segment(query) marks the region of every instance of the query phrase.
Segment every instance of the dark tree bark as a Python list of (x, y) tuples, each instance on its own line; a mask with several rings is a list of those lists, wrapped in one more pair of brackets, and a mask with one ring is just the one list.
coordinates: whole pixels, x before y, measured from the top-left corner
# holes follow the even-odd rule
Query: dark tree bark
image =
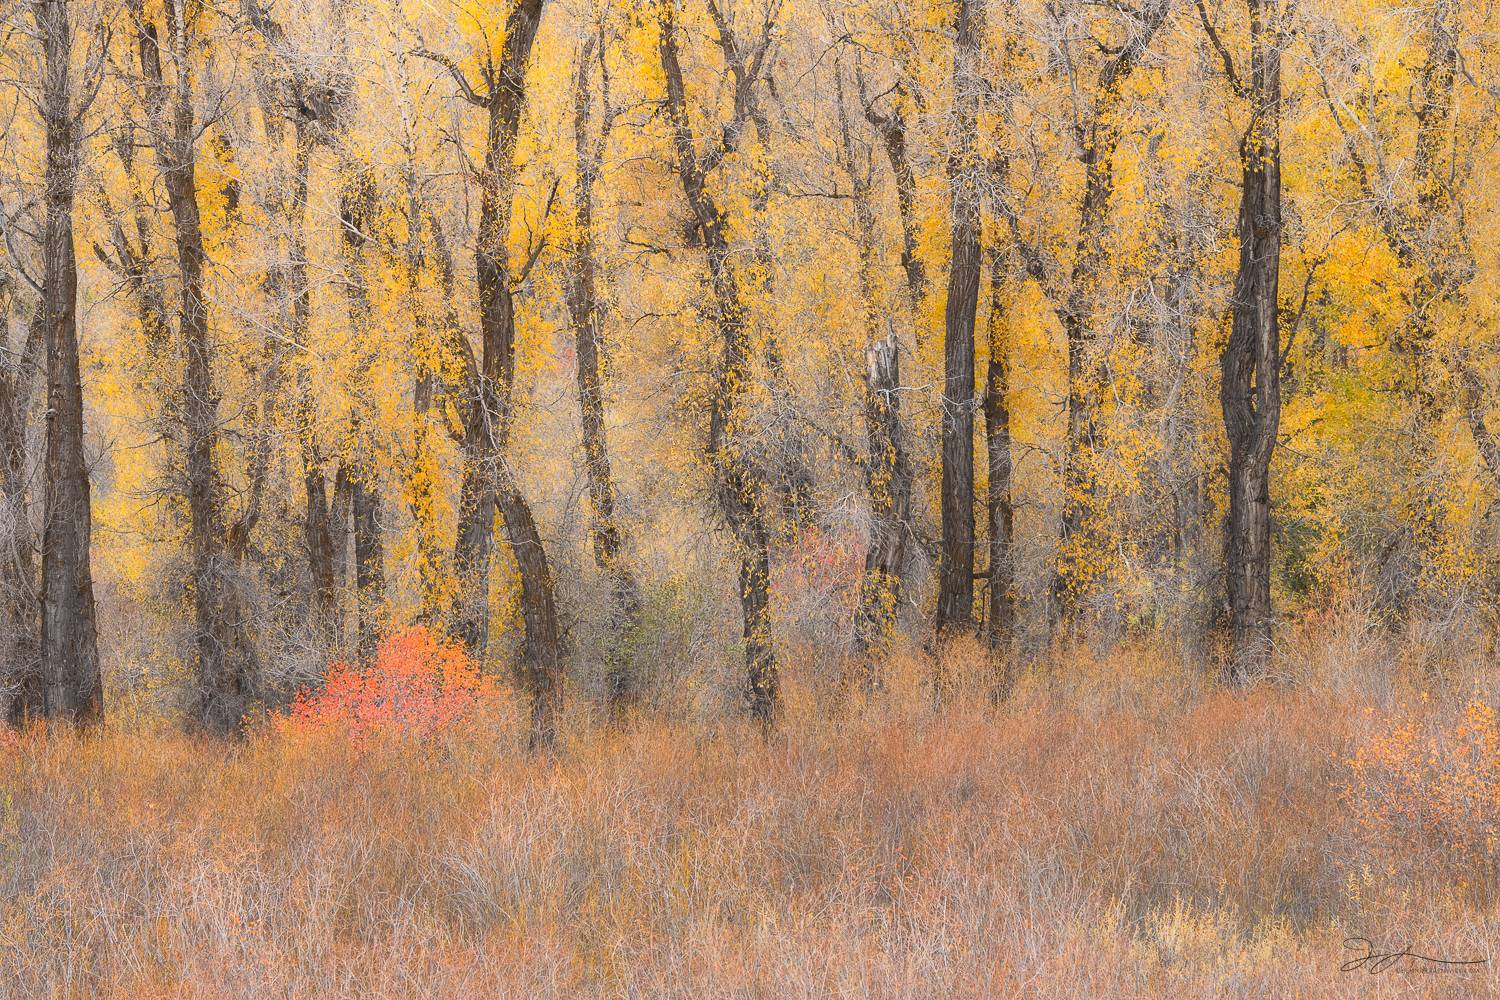
[(360, 450), (351, 477), (351, 514), (354, 547), (357, 620), (357, 650), (360, 657), (367, 660), (373, 656), (379, 639), (385, 590), (384, 555), (381, 532), (381, 507), (380, 494), (373, 479), (374, 469), (367, 450)]
[(974, 151), (981, 82), (977, 70), (982, 29), (978, 0), (959, 0), (953, 69), (955, 149), (948, 167), (951, 189), (951, 252), (945, 318), (945, 384), (942, 405), (941, 444), (941, 542), (939, 591), (935, 625), (939, 633), (965, 628), (972, 622), (974, 589), (974, 499), (975, 325), (981, 266), (980, 231), (980, 167)]
[(986, 499), (988, 551), (988, 602), (985, 632), (986, 644), (993, 650), (1001, 649), (1011, 638), (1015, 624), (1014, 508), (1012, 498), (1013, 465), (1008, 397), (1010, 386), (1007, 326), (1005, 256), (995, 249), (990, 258), (990, 303), (987, 321), (987, 361), (984, 400), (988, 481)]
[[(591, 61), (599, 54), (602, 66), (601, 35), (593, 35), (581, 50), (574, 80), (574, 116), (577, 177), (574, 194), (576, 236), (570, 249), (571, 264), (564, 293), (574, 334), (577, 390), (581, 417), (583, 450), (588, 481), (592, 548), (596, 567), (611, 581), (614, 633), (627, 640), (639, 621), (641, 606), (640, 588), (630, 568), (622, 560), (623, 537), (616, 511), (616, 489), (611, 466), (604, 416), (603, 310), (597, 289), (598, 271), (594, 234), (594, 187), (600, 175), (604, 143), (611, 123), (611, 108), (603, 106), (598, 136), (591, 135), (592, 102)], [(629, 654), (623, 642), (606, 663), (606, 696), (612, 713), (616, 716), (635, 699), (637, 684)], [(607, 80), (601, 80), (600, 90), (608, 97)]]
[(1250, 102), (1249, 123), (1241, 144), (1242, 194), (1238, 220), (1240, 255), (1232, 305), (1232, 329), (1222, 359), (1221, 403), (1230, 447), (1229, 496), (1225, 558), (1231, 645), (1226, 677), (1233, 683), (1245, 683), (1265, 668), (1271, 650), (1270, 537), (1269, 470), (1276, 442), (1280, 411), (1279, 271), (1282, 227), (1280, 157), (1282, 13), (1276, 0), (1248, 0), (1251, 37), (1250, 76), (1246, 91)]
[[(779, 670), (772, 643), (769, 568), (770, 536), (764, 510), (766, 487), (763, 475), (746, 458), (738, 437), (744, 429), (744, 397), (748, 384), (751, 360), (742, 290), (731, 261), (724, 213), (707, 187), (707, 172), (727, 146), (699, 157), (689, 116), (672, 2), (662, 6), (659, 54), (666, 81), (666, 108), (671, 128), (676, 170), (706, 253), (720, 350), (709, 398), (709, 424), (706, 451), (713, 470), (715, 503), (735, 539), (740, 564), (739, 581), (747, 685), (746, 695), (752, 717), (769, 726), (779, 706)], [(738, 123), (724, 131), (731, 138), (740, 131)], [(737, 105), (736, 119), (743, 117), (742, 105)]]
[(6, 722), (17, 727), (42, 716), (45, 705), (45, 683), (41, 664), (39, 582), (36, 575), (35, 542), (27, 500), (28, 428), (38, 375), (46, 369), (42, 319), (39, 308), (28, 323), (26, 336), (19, 352), (10, 354), (8, 325), (13, 292), (8, 275), (0, 273), (0, 380), (0, 523), (10, 526), (9, 536), (0, 536), (0, 696), (6, 697), (4, 707)]
[(486, 93), (477, 93), (455, 62), (430, 53), (423, 53), (446, 66), (470, 102), (488, 111), (476, 254), (482, 352), (470, 382), (472, 398), (466, 402), (464, 452), (455, 561), (460, 587), (456, 631), (473, 655), (483, 658), (489, 630), (488, 586), (495, 510), (499, 509), (520, 576), (525, 633), (520, 674), (532, 697), (531, 747), (544, 750), (554, 742), (562, 695), (562, 638), (551, 571), (537, 525), (504, 454), (508, 437), (515, 369), (515, 320), (508, 240), (515, 186), (514, 144), (526, 98), (525, 75), (541, 16), (544, 0), (520, 0), (507, 17), (501, 64), (486, 72)]
[[(917, 252), (918, 242), (916, 212), (916, 179), (908, 151), (906, 120), (899, 104), (888, 114), (878, 111), (873, 100), (866, 99), (862, 77), (859, 88), (866, 120), (876, 129), (891, 169), (895, 187), (902, 234), (901, 263), (914, 319), (918, 316), (921, 303), (927, 288), (927, 278), (924, 265)], [(904, 95), (904, 88), (898, 84), (896, 88), (897, 99)]]
[(254, 653), (248, 637), (246, 617), (232, 579), (232, 560), (226, 546), (221, 474), (215, 454), (219, 400), (212, 367), (213, 355), (204, 285), (207, 262), (197, 195), (195, 142), (198, 134), (193, 105), (192, 74), (187, 61), (189, 38), (182, 10), (174, 0), (168, 0), (165, 10), (175, 78), (170, 89), (164, 79), (158, 30), (137, 3), (131, 10), (139, 32), (139, 52), (154, 143), (172, 220), (180, 287), (178, 332), (183, 356), (180, 410), (184, 440), (185, 490), (188, 499), (192, 597), (194, 605), (196, 666), (198, 675), (197, 722), (207, 733), (225, 737), (238, 732), (252, 692)]
[(291, 231), (287, 278), (291, 300), (290, 344), (296, 352), (295, 382), (297, 394), (293, 409), (303, 476), (304, 508), (303, 536), (314, 595), (315, 632), (321, 637), (325, 653), (332, 651), (337, 625), (338, 605), (334, 563), (333, 525), (323, 461), (317, 439), (313, 411), (313, 359), (310, 352), (311, 288), (308, 278), (307, 233), (308, 178), (313, 141), (305, 115), (299, 114), (294, 132), (294, 171), (289, 223)]
[(89, 476), (84, 453), (83, 405), (76, 318), (77, 272), (73, 225), (74, 193), (79, 163), (79, 115), (82, 109), (74, 107), (71, 66), (72, 32), (66, 0), (39, 0), (35, 12), (44, 52), (41, 107), (46, 131), (46, 219), (43, 246), (42, 322), (47, 359), (47, 405), (44, 520), (42, 547), (41, 649), (46, 691), (43, 713), (48, 717), (90, 726), (102, 721), (104, 708), (90, 561), (91, 516)]
[[(367, 661), (375, 653), (385, 595), (384, 555), (381, 533), (381, 498), (371, 446), (357, 406), (351, 417), (354, 452), (345, 473), (349, 494), (349, 510), (354, 549), (358, 655)], [(350, 326), (357, 337), (370, 330), (372, 311), (369, 291), (362, 260), (376, 195), (372, 174), (346, 163), (344, 180), (340, 193), (340, 249), (343, 264)], [(361, 364), (357, 377), (361, 385), (368, 377), (367, 366)]]

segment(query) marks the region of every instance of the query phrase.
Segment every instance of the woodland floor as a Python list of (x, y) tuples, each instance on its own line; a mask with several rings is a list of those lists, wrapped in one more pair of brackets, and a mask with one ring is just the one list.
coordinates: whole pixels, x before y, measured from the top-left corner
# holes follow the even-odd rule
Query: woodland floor
[[(1202, 671), (1142, 645), (1099, 657), (1078, 653), (1026, 676), (1008, 705), (993, 708), (955, 659), (944, 704), (934, 705), (920, 662), (898, 664), (886, 697), (859, 712), (820, 713), (790, 664), (787, 713), (769, 740), (741, 724), (644, 718), (609, 732), (576, 711), (554, 759), (523, 755), (520, 713), (503, 700), (466, 732), (420, 746), (368, 745), (263, 730), (234, 748), (198, 742), (167, 728), (113, 728), (86, 740), (29, 733), (0, 751), (0, 994), (18, 997), (1121, 997), (1468, 997), (1500, 994), (1492, 862), (1374, 838), (1346, 803), (1353, 749), (1402, 720), (1450, 717), (1492, 681), (1481, 660), (1451, 664), (1442, 675), (1412, 666), (1413, 653), (1367, 629), (1334, 622), (1290, 637), (1281, 679), (1244, 693), (1215, 690)], [(1389, 950), (1485, 964), (1437, 967), (1407, 956), (1386, 969), (1340, 972), (1352, 936)]]

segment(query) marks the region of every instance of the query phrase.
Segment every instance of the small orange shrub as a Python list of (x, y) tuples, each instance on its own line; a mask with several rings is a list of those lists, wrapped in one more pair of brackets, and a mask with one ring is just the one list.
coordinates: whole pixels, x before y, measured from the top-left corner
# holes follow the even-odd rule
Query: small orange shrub
[(1467, 703), (1460, 722), (1448, 727), (1435, 723), (1422, 726), (1407, 718), (1386, 732), (1371, 737), (1349, 760), (1350, 775), (1342, 793), (1361, 830), (1381, 847), (1411, 862), (1435, 852), (1451, 858), (1493, 860), (1500, 845), (1500, 725), (1494, 708), (1478, 700)]
[(415, 627), (389, 636), (380, 644), (374, 663), (358, 667), (341, 662), (331, 666), (320, 690), (299, 692), (286, 715), (276, 719), (276, 728), (282, 732), (337, 728), (358, 741), (376, 735), (425, 738), (468, 718), (494, 687), (493, 681), (482, 676), (458, 643), (438, 637), (424, 627)]

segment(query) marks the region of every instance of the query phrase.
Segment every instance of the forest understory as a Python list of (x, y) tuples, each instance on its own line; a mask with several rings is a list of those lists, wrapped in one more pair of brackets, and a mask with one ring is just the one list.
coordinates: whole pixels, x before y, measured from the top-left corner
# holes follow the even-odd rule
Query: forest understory
[(565, 718), (554, 757), (527, 753), (525, 701), (504, 687), (482, 700), (464, 727), (417, 740), (392, 732), (352, 742), (345, 727), (257, 728), (238, 746), (185, 737), (176, 729), (111, 725), (89, 738), (30, 731), (0, 744), (0, 825), (7, 851), (0, 873), (0, 995), (31, 998), (500, 997), (1481, 997), (1500, 990), (1494, 943), (1500, 813), (1499, 728), (1475, 704), (1495, 704), (1500, 685), (1490, 653), (1464, 640), (1428, 646), (1396, 639), (1347, 607), (1288, 630), (1274, 660), (1279, 679), (1248, 693), (1220, 689), (1212, 674), (1148, 641), (1099, 655), (1077, 648), (1024, 670), (1008, 702), (996, 706), (988, 657), (966, 644), (943, 658), (898, 657), (883, 693), (826, 710), (834, 700), (809, 673), (790, 668), (783, 722), (769, 737), (755, 724), (660, 710), (608, 725), (579, 701)]
[(0, 0), (0, 995), (30, 998), (715, 997), (1458, 997), (1500, 995), (1500, 112), (1499, 0)]

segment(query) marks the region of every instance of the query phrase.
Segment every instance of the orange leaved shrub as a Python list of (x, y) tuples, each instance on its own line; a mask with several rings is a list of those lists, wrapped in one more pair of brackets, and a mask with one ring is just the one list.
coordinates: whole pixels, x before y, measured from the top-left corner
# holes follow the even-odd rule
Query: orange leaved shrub
[(1395, 858), (1417, 863), (1436, 854), (1452, 859), (1465, 859), (1487, 864), (1493, 860), (1500, 845), (1500, 727), (1494, 707), (1477, 700), (1468, 703), (1456, 724), (1400, 720), (1389, 730), (1370, 737), (1349, 759), (1349, 776), (1342, 794), (1363, 834)]
[(438, 637), (424, 627), (412, 627), (382, 640), (373, 663), (356, 666), (341, 662), (331, 666), (320, 689), (299, 691), (287, 714), (276, 719), (275, 726), (282, 733), (317, 729), (342, 731), (357, 741), (376, 736), (427, 738), (469, 717), (494, 688), (493, 680), (483, 677), (459, 643)]

